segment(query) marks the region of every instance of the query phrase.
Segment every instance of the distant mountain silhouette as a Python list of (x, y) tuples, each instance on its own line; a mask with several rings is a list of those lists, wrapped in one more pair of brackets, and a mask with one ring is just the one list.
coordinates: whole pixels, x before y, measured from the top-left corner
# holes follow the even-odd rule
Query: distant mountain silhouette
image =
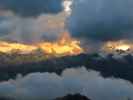
[(28, 73), (39, 72), (54, 72), (58, 74), (61, 74), (64, 69), (71, 68), (77, 68), (83, 66), (84, 66), (88, 69), (94, 70), (100, 72), (102, 76), (106, 77), (110, 77), (121, 78), (127, 80), (128, 80), (131, 82), (133, 82), (133, 57), (131, 54), (121, 55), (117, 55), (109, 54), (105, 56), (103, 56), (97, 53), (93, 54), (82, 54), (74, 56), (68, 56), (57, 58), (53, 58), (38, 62), (32, 62), (20, 64), (12, 65), (7, 65), (9, 64), (2, 65), (1, 63), (3, 59), (0, 59), (1, 60), (0, 63), (0, 81), (7, 80), (11, 78), (15, 78), (17, 74), (27, 75)]

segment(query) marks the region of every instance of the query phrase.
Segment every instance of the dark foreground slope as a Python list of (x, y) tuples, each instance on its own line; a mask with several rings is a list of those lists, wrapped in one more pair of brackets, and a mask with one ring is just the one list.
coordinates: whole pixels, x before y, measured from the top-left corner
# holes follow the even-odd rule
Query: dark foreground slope
[[(69, 94), (63, 97), (59, 97), (53, 100), (91, 100), (86, 97), (79, 94), (75, 94), (73, 95)], [(16, 100), (14, 99), (2, 97), (0, 97), (0, 100)]]
[(91, 100), (86, 97), (79, 94), (74, 94), (76, 95), (69, 95), (62, 97), (60, 97), (54, 100)]
[(105, 57), (103, 57), (98, 54), (79, 54), (81, 55), (73, 56), (69, 56), (57, 58), (52, 58), (47, 60), (35, 62), (31, 62), (20, 64), (14, 64), (16, 65), (10, 64), (12, 65), (6, 64), (4, 65), (0, 63), (0, 81), (7, 80), (11, 78), (15, 78), (17, 74), (20, 74), (25, 75), (29, 73), (36, 72), (55, 72), (58, 74), (60, 74), (64, 69), (69, 68), (75, 68), (83, 66), (85, 66), (87, 69), (99, 71), (100, 72), (102, 76), (107, 77), (112, 77), (112, 76), (117, 78), (121, 78), (127, 80), (128, 80), (131, 82), (133, 82), (133, 56), (129, 54), (121, 57), (122, 58), (117, 58), (112, 56), (114, 55), (110, 54)]

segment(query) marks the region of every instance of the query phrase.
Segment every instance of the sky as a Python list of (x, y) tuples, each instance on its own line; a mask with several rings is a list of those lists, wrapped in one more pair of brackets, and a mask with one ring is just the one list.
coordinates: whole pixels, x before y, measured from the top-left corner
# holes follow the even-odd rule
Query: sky
[[(0, 39), (10, 40), (27, 43), (32, 42), (38, 42), (44, 40), (52, 40), (56, 39), (64, 32), (68, 31), (74, 38), (78, 38), (82, 41), (87, 41), (86, 44), (96, 44), (100, 43), (96, 41), (104, 42), (112, 40), (119, 40), (124, 39), (129, 40), (133, 40), (133, 0), (0, 0)], [(89, 71), (83, 67), (79, 69), (68, 69), (64, 70), (60, 76), (55, 73), (32, 73), (23, 77), (21, 76), (14, 80), (11, 80), (0, 83), (0, 96), (5, 96), (21, 100), (32, 100), (36, 99), (38, 100), (42, 100), (46, 99), (47, 100), (55, 98), (61, 96), (63, 96), (69, 93), (76, 93), (78, 92), (94, 100), (104, 100), (105, 98), (109, 100), (124, 100), (128, 97), (133, 98), (133, 86), (131, 83), (121, 79), (118, 80), (111, 78), (106, 79), (99, 75), (99, 73), (94, 71)], [(91, 40), (93, 42), (87, 42)], [(111, 91), (105, 91), (109, 89)], [(95, 49), (97, 46), (94, 45)], [(42, 95), (42, 91), (44, 92)], [(70, 1), (66, 2), (63, 1)]]
[(48, 40), (56, 39), (62, 32), (67, 31), (74, 37), (79, 38), (85, 38), (89, 40), (100, 41), (118, 40), (123, 39), (131, 39), (132, 41), (133, 34), (132, 36), (133, 20), (133, 12), (132, 14), (133, 6), (133, 1), (131, 0), (110, 0), (57, 0), (0, 0), (0, 30), (1, 38), (5, 38), (22, 42), (31, 42), (50, 39)]
[(105, 41), (109, 40), (113, 40), (126, 39), (131, 37), (132, 39), (133, 23), (133, 12), (132, 14), (133, 6), (133, 1), (131, 0), (91, 0), (74, 0), (72, 7), (72, 13), (68, 21), (68, 28), (73, 35), (75, 36), (82, 37), (86, 37), (91, 39)]
[(97, 50), (101, 45), (103, 42), (115, 40), (133, 40), (133, 12), (132, 14), (133, 6), (133, 1), (131, 0), (110, 0), (56, 0), (0, 0), (0, 39), (9, 40), (25, 43), (30, 43), (43, 41), (52, 40), (52, 41), (58, 38), (62, 33), (66, 31), (70, 33), (72, 37), (80, 39), (82, 44), (85, 46), (88, 45), (92, 48)]
[(5, 39), (12, 40), (20, 42), (37, 42), (43, 39), (45, 40), (49, 39), (51, 40), (57, 38), (60, 34), (60, 33), (64, 32), (64, 24), (66, 16), (64, 13), (63, 1), (61, 0), (0, 0), (0, 37), (1, 39)]

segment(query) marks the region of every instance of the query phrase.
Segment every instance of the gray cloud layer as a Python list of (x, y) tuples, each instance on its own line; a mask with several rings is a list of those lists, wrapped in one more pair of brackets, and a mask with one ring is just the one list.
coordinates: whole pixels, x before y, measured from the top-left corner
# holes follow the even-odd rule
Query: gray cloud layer
[[(62, 9), (64, 9), (62, 4), (63, 0), (0, 0), (0, 39), (5, 40), (3, 39), (10, 40), (21, 42), (37, 42), (43, 40), (52, 40), (57, 39), (57, 38), (60, 34), (60, 33), (64, 32), (64, 25), (66, 17), (63, 11), (65, 11)], [(46, 13), (50, 13), (51, 14), (46, 14)], [(36, 16), (38, 17), (35, 17)]]
[(15, 16), (10, 14), (11, 15), (1, 17), (0, 24), (0, 39), (13, 40), (13, 41), (24, 42), (37, 42), (43, 40), (52, 40), (57, 39), (58, 36), (63, 32), (64, 32), (64, 26), (65, 16), (61, 13), (58, 14), (53, 16), (49, 15), (44, 15), (46, 14), (41, 15), (36, 18), (24, 18)]
[(99, 76), (99, 73), (92, 71), (88, 71), (84, 68), (80, 68), (78, 69), (67, 69), (63, 72), (61, 76), (59, 76), (54, 73), (33, 73), (28, 75), (24, 77), (20, 77), (20, 76), (15, 80), (8, 80), (10, 81), (0, 83), (0, 97), (6, 97), (13, 98), (17, 100), (50, 100), (55, 98), (58, 97), (64, 96), (64, 95), (72, 93), (72, 94), (79, 93), (88, 97), (92, 99), (93, 100), (125, 100), (128, 98), (129, 98), (133, 99), (133, 85), (128, 82), (125, 81), (120, 79), (116, 80), (117, 79), (104, 79), (103, 77)]
[(133, 37), (132, 35), (133, 29), (133, 12), (132, 14), (133, 8), (133, 1), (131, 0), (74, 0), (72, 7), (72, 13), (70, 17), (69, 16), (68, 27), (71, 33), (73, 33), (74, 36), (82, 37), (86, 37), (97, 40), (111, 40), (115, 39), (128, 38), (131, 36)]
[(37, 16), (41, 14), (42, 13), (57, 13), (61, 11), (62, 9), (62, 0), (0, 0), (0, 9), (3, 10), (9, 10), (13, 12), (18, 15), (27, 17), (28, 16)]

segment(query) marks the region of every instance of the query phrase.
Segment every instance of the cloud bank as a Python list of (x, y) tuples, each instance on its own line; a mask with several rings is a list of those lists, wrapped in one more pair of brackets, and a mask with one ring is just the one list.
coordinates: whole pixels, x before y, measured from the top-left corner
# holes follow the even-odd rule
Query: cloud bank
[(63, 0), (1, 0), (0, 3), (0, 39), (13, 40), (13, 41), (24, 42), (36, 42), (44, 40), (52, 40), (57, 39), (57, 38), (60, 34), (60, 33), (64, 32), (64, 26), (66, 18), (66, 17), (64, 13)]
[(0, 0), (0, 10), (11, 11), (16, 14), (20, 16), (26, 17), (37, 16), (43, 13), (59, 13), (62, 9), (62, 0)]
[(94, 71), (89, 71), (82, 67), (83, 68), (73, 69), (66, 69), (59, 77), (57, 74), (53, 73), (32, 73), (24, 77), (21, 77), (21, 75), (18, 75), (18, 78), (15, 80), (11, 80), (4, 82), (0, 83), (0, 97), (3, 97), (12, 98), (16, 100), (50, 100), (55, 98), (64, 96), (68, 94), (72, 94), (79, 93), (93, 100), (124, 100), (128, 98), (133, 99), (133, 85), (130, 83), (120, 79), (117, 80), (112, 78), (113, 79), (105, 79), (102, 77), (98, 75), (100, 74)]
[(43, 40), (52, 40), (57, 39), (57, 38), (60, 34), (64, 32), (64, 28), (65, 18), (64, 14), (62, 13), (56, 15), (50, 16), (52, 15), (46, 15), (44, 14), (39, 16), (35, 18), (30, 18), (32, 17), (26, 18), (24, 18), (12, 15), (12, 12), (10, 15), (6, 15), (1, 17), (0, 24), (0, 33), (1, 39), (11, 40), (21, 42), (37, 42)]
[(100, 40), (104, 41), (107, 40), (111, 40), (125, 38), (129, 38), (129, 37), (133, 38), (132, 34), (133, 30), (133, 12), (132, 14), (133, 6), (133, 1), (131, 0), (109, 0), (74, 0), (73, 2), (72, 9), (72, 13), (68, 21), (68, 27), (73, 36), (89, 38), (89, 39)]

